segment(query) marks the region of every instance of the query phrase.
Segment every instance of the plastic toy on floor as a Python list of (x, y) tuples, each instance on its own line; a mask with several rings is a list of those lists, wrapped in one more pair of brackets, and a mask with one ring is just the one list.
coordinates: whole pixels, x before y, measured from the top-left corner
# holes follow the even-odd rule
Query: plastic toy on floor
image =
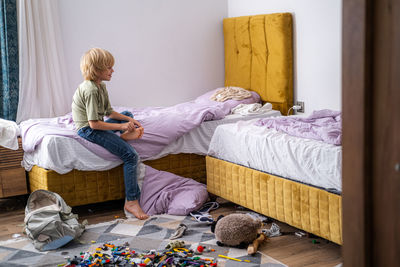
[(181, 240), (173, 240), (175, 241), (171, 241), (166, 245), (165, 249), (183, 248), (185, 246), (185, 242)]

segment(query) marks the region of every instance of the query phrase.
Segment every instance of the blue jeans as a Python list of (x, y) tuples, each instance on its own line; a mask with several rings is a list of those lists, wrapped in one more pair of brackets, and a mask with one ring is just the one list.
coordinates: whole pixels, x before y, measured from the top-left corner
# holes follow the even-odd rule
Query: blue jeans
[[(106, 130), (95, 130), (87, 126), (82, 128), (77, 132), (79, 136), (89, 141), (97, 144), (103, 147), (111, 153), (119, 157), (123, 162), (124, 181), (126, 198), (128, 201), (137, 200), (140, 198), (140, 189), (137, 183), (137, 167), (139, 156), (135, 149), (129, 144), (124, 140), (115, 134), (116, 131)], [(105, 122), (112, 123), (124, 123), (127, 121), (121, 121), (113, 119), (109, 119)], [(132, 112), (125, 111), (120, 113), (133, 118)]]

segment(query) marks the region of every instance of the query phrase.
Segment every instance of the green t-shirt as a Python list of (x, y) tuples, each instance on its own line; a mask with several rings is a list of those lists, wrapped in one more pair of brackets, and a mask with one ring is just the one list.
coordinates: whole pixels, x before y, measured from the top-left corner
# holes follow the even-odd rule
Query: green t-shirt
[(73, 97), (72, 108), (72, 114), (75, 125), (77, 131), (82, 128), (89, 125), (89, 120), (97, 120), (104, 121), (104, 116), (110, 115), (113, 111), (109, 99), (105, 84), (102, 82), (99, 87), (92, 81), (86, 80), (81, 83), (75, 92)]

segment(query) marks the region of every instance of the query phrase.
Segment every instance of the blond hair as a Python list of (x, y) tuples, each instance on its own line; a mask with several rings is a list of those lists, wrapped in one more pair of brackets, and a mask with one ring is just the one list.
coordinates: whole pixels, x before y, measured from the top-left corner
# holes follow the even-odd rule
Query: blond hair
[(98, 73), (107, 69), (114, 66), (114, 58), (111, 53), (106, 50), (99, 48), (92, 48), (83, 55), (80, 62), (80, 68), (83, 76), (85, 80), (89, 80), (94, 81), (98, 79)]

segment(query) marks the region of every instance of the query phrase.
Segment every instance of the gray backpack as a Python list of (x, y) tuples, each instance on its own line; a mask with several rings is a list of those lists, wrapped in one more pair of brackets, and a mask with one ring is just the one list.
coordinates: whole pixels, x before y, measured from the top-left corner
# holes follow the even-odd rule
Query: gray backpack
[(39, 250), (44, 251), (56, 249), (66, 244), (75, 238), (78, 238), (83, 232), (87, 223), (86, 221), (81, 224), (77, 221), (78, 216), (72, 213), (71, 214), (71, 209), (57, 193), (45, 190), (37, 190), (30, 194), (25, 211), (25, 228), (24, 230), (29, 238), (33, 240), (34, 247)]

